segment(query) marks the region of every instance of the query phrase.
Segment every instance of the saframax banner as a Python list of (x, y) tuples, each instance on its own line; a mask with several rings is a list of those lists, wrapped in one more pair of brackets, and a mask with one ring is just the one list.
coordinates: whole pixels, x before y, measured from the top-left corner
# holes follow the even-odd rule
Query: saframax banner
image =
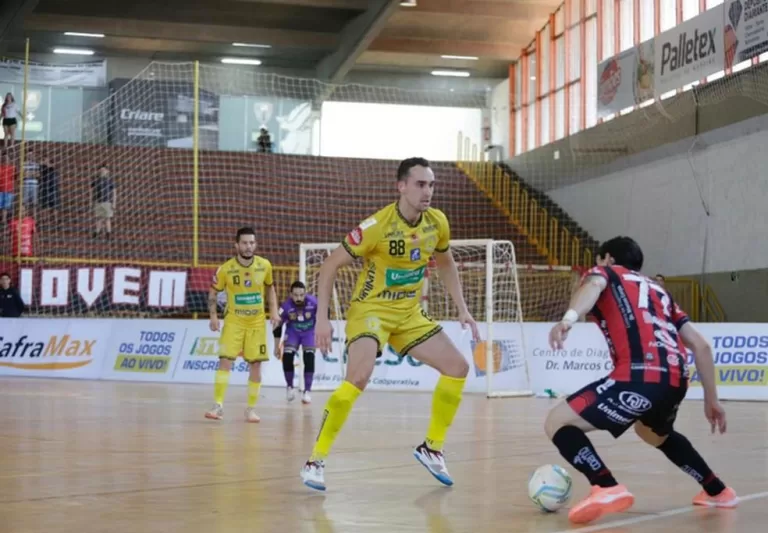
[[(210, 331), (206, 320), (172, 320), (66, 319), (0, 319), (0, 376), (45, 377), (212, 384), (219, 361), (219, 333)], [(492, 332), (490, 377), (493, 391), (532, 391), (537, 394), (570, 394), (586, 384), (610, 373), (613, 367), (606, 343), (597, 326), (585, 323), (575, 324), (562, 351), (553, 351), (548, 345), (548, 333), (553, 323), (493, 324)], [(768, 324), (698, 324), (697, 328), (710, 340), (714, 352), (715, 378), (721, 398), (736, 400), (768, 400)], [(437, 381), (438, 373), (410, 356), (403, 357), (386, 345), (367, 387), (373, 390), (409, 391), (432, 391)], [(470, 369), (466, 387), (467, 392), (482, 393), (487, 392), (487, 343), (474, 343), (469, 333), (456, 322), (442, 322), (445, 331), (467, 359)], [(341, 382), (345, 354), (341, 339), (335, 335), (332, 352), (316, 355), (315, 390), (334, 390)], [(273, 354), (261, 370), (265, 387), (285, 387), (281, 363)], [(690, 387), (687, 398), (702, 399), (701, 383), (693, 356), (689, 353)], [(239, 358), (235, 363), (231, 380), (232, 385), (246, 385), (249, 367)], [(267, 332), (268, 352), (274, 354), (274, 340)], [(343, 332), (344, 322), (335, 322), (335, 332)], [(487, 328), (481, 323), (481, 333), (487, 339)]]

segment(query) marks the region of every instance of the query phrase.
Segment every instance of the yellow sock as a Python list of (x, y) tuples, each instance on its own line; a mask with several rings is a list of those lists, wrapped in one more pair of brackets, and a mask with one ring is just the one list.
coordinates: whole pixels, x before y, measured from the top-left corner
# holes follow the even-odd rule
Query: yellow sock
[(249, 380), (248, 385), (248, 392), (247, 407), (254, 407), (257, 402), (261, 385), (261, 382), (254, 382)]
[(462, 399), (462, 392), (465, 384), (466, 378), (455, 378), (441, 375), (439, 379), (433, 395), (432, 411), (431, 418), (426, 438), (426, 443), (429, 448), (439, 451), (443, 449), (444, 443), (448, 429), (451, 425)]
[(222, 405), (229, 382), (230, 376), (230, 372), (225, 370), (217, 370), (215, 375), (214, 392), (214, 398), (215, 402)]
[(353, 405), (362, 391), (349, 382), (345, 380), (334, 392), (327, 401), (321, 426), (312, 454), (311, 460), (324, 460), (327, 456), (338, 434), (346, 420), (351, 410)]

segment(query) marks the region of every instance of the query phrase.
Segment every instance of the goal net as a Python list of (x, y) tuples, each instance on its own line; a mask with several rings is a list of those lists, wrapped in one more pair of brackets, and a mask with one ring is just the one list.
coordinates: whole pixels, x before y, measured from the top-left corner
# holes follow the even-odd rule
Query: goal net
[[(516, 261), (514, 244), (510, 242), (485, 239), (451, 240), (451, 252), (457, 265), (466, 303), (480, 330), (481, 340), (475, 343), (470, 332), (459, 327), (456, 308), (442, 281), (433, 261), (429, 263), (419, 300), (422, 307), (432, 318), (440, 322), (451, 339), (468, 360), (471, 371), (466, 390), (473, 392), (484, 392), (489, 397), (523, 396), (532, 394), (527, 362), (526, 332), (523, 323), (527, 313), (536, 319), (545, 319), (553, 313), (562, 313), (560, 302), (570, 297), (573, 281), (570, 268), (519, 266)], [(335, 387), (345, 374), (346, 352), (345, 319), (362, 266), (362, 260), (358, 259), (353, 264), (338, 271), (333, 288), (330, 308), (333, 330), (332, 352), (323, 356), (324, 363), (320, 381)], [(399, 354), (388, 345), (381, 348), (383, 353), (372, 376), (370, 387), (395, 390), (419, 390), (421, 384), (430, 384), (429, 376), (435, 372), (424, 368), (406, 354)], [(301, 243), (299, 259), (299, 277), (307, 286), (308, 292), (316, 294), (318, 273), (324, 261), (340, 243)], [(556, 302), (552, 309), (548, 302)]]

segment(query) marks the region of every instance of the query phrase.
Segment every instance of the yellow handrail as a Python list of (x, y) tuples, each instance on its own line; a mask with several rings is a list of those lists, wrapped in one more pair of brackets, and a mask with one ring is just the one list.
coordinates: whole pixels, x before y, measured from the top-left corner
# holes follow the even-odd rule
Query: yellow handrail
[[(470, 145), (470, 140), (459, 135), (459, 162), (457, 166), (464, 171), (480, 190), (496, 205), (523, 236), (553, 265), (592, 266), (593, 252), (586, 247), (579, 236), (571, 234), (558, 218), (550, 213), (547, 207), (540, 205), (539, 201), (530, 195), (528, 189), (522, 186), (520, 180), (515, 180), (500, 167), (492, 163), (479, 160), (480, 155), (477, 145)], [(468, 161), (461, 160), (469, 157)]]

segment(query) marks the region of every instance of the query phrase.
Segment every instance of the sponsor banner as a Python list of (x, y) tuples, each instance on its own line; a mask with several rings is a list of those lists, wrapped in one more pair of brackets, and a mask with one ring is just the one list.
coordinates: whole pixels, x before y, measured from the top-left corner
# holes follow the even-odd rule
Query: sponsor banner
[(56, 320), (7, 318), (0, 320), (0, 375), (13, 376), (87, 378), (96, 380), (100, 377), (110, 335), (113, 321), (93, 319), (60, 319)]
[(14, 272), (20, 292), (31, 313), (77, 315), (95, 311), (104, 314), (123, 311), (139, 311), (147, 313), (207, 312), (205, 301), (213, 270), (207, 269), (168, 268), (135, 266), (129, 264), (94, 266), (57, 264), (53, 265), (37, 264), (16, 269), (15, 265), (7, 265), (9, 272)]
[(598, 116), (603, 117), (636, 105), (654, 97), (654, 40), (650, 39), (633, 48), (627, 50), (602, 62), (598, 66)]
[(121, 320), (115, 324), (110, 340), (106, 359), (101, 377), (105, 379), (143, 381), (170, 381), (180, 353), (188, 327), (184, 321), (172, 320)]
[[(27, 85), (63, 86), (76, 87), (104, 87), (107, 83), (106, 60), (79, 64), (55, 65), (29, 64)], [(0, 64), (0, 81), (20, 84), (24, 84), (24, 73), (25, 67), (23, 61), (2, 60)]]
[[(220, 332), (214, 332), (210, 330), (207, 320), (186, 320), (182, 322), (187, 326), (179, 357), (171, 377), (173, 381), (188, 383), (212, 383), (219, 364), (219, 342)], [(262, 385), (269, 387), (285, 385), (281, 361), (274, 358), (274, 339), (268, 322), (266, 327), (267, 349), (270, 359), (262, 364)], [(249, 366), (241, 357), (234, 362), (230, 385), (246, 385), (248, 380)], [(320, 369), (316, 365), (316, 371)]]
[(739, 63), (760, 55), (768, 50), (768, 0), (726, 0), (724, 7), (724, 42), (725, 68), (730, 68)]
[[(547, 333), (553, 324), (525, 324), (532, 385), (535, 393), (544, 394), (548, 389), (560, 394), (570, 394), (590, 382), (606, 376), (613, 368), (605, 340), (595, 324), (577, 323), (569, 334), (564, 350), (554, 351), (548, 347)], [(715, 364), (715, 378), (720, 398), (730, 400), (768, 400), (768, 325), (747, 323), (703, 323), (695, 326), (712, 344)], [(703, 399), (701, 381), (694, 364), (693, 356), (689, 353), (690, 388), (687, 395), (687, 399)]]
[(704, 78), (724, 69), (725, 61), (723, 27), (723, 5), (721, 4), (655, 37), (655, 94), (663, 94)]
[[(192, 82), (139, 79), (112, 79), (110, 84), (112, 115), (110, 136), (113, 144), (159, 147), (192, 148), (193, 140), (194, 106), (194, 87)], [(219, 96), (202, 88), (199, 92), (199, 135), (200, 149), (217, 149), (219, 130)]]
[[(0, 333), (0, 375), (40, 377), (60, 377), (194, 383), (213, 383), (219, 360), (219, 333), (210, 331), (206, 320), (41, 319), (2, 319)], [(532, 391), (537, 394), (570, 394), (590, 382), (608, 375), (614, 367), (605, 341), (597, 325), (578, 322), (570, 332), (564, 350), (553, 351), (548, 344), (549, 323), (493, 324), (491, 354), (493, 391)], [(768, 400), (768, 324), (697, 324), (697, 327), (713, 346), (716, 382), (720, 398), (734, 400)], [(432, 391), (439, 376), (435, 370), (409, 356), (403, 357), (386, 344), (369, 383), (369, 390)], [(477, 343), (455, 322), (442, 322), (445, 331), (465, 356), (470, 366), (466, 387), (467, 392), (483, 393), (487, 390), (488, 346), (485, 342)], [(341, 383), (344, 352), (341, 339), (336, 339), (330, 354), (316, 354), (315, 390), (333, 390)], [(267, 342), (270, 359), (262, 365), (262, 381), (265, 387), (285, 387), (281, 362), (273, 357), (274, 340), (268, 327)], [(690, 387), (687, 398), (702, 399), (701, 380), (689, 353)], [(249, 366), (241, 359), (237, 359), (231, 381), (232, 385), (246, 385)], [(343, 331), (344, 322), (334, 322), (336, 332)], [(480, 323), (481, 333), (487, 339), (487, 328)]]

